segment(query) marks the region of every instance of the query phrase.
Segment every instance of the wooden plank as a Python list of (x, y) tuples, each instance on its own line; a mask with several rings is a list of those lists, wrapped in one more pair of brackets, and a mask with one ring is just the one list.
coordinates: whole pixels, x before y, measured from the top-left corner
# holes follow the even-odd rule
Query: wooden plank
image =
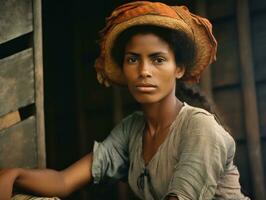
[[(258, 103), (259, 116), (260, 130), (260, 136), (266, 138), (266, 80), (264, 83), (260, 84), (257, 85)], [(266, 155), (266, 154), (262, 154), (262, 155)]]
[(33, 3), (34, 25), (34, 36), (33, 34), (34, 42), (34, 55), (35, 77), (35, 90), (36, 112), (36, 118), (37, 140), (37, 144), (38, 150), (37, 148), (38, 160), (38, 165), (41, 169), (42, 168), (46, 167), (46, 159), (45, 138), (44, 115), (44, 97), (43, 74), (43, 53), (42, 48), (43, 50), (42, 41), (42, 15), (41, 0), (34, 0)]
[(240, 88), (227, 88), (229, 89), (218, 90), (214, 90), (214, 101), (219, 115), (227, 126), (228, 126), (230, 130), (230, 134), (237, 140), (245, 140), (244, 116), (243, 113), (243, 105)]
[(30, 32), (33, 30), (32, 21), (32, 0), (1, 0), (0, 3), (0, 31), (0, 44), (7, 41), (15, 38), (22, 35)]
[(238, 51), (237, 44), (237, 40), (236, 21), (234, 20), (227, 20), (229, 21), (214, 24), (214, 33), (217, 39), (218, 43), (217, 57), (217, 61), (213, 63), (211, 67), (212, 69), (212, 76), (213, 88), (228, 85), (236, 84), (240, 82), (239, 72)]
[(34, 102), (34, 77), (33, 66), (32, 49), (28, 49), (21, 52), (6, 58), (0, 60), (0, 116), (10, 112), (18, 110), (18, 108), (25, 106)]
[(255, 80), (253, 68), (253, 61), (251, 40), (251, 32), (249, 10), (249, 5), (248, 0), (237, 0), (237, 12), (238, 30), (240, 62), (241, 70), (241, 80), (243, 99), (245, 114), (245, 125), (247, 136), (247, 140), (249, 157), (250, 163), (254, 194), (255, 199), (260, 200), (266, 200), (266, 195), (264, 178), (264, 174), (262, 164), (262, 159), (260, 141), (260, 136), (259, 125), (257, 101), (256, 97)]
[(18, 124), (7, 129), (0, 131), (0, 168), (9, 167), (21, 167), (32, 168), (37, 167), (37, 161), (36, 148), (37, 150), (36, 140), (35, 118), (31, 117)]
[(207, 4), (206, 2), (207, 8), (207, 14), (208, 18), (212, 20), (216, 19), (225, 18), (223, 17), (233, 16), (235, 12), (235, 2), (231, 0), (222, 0), (224, 1), (216, 0), (217, 1), (211, 0), (207, 0)]
[(251, 19), (251, 27), (252, 35), (251, 33), (253, 45), (254, 65), (256, 81), (260, 81), (265, 80), (266, 82), (266, 66), (265, 68), (266, 58), (265, 54), (266, 50), (266, 22), (266, 12), (265, 12), (254, 15)]
[(3, 129), (5, 129), (19, 122), (20, 120), (20, 116), (18, 111), (13, 112), (9, 113), (8, 114), (1, 117), (0, 118), (0, 132)]

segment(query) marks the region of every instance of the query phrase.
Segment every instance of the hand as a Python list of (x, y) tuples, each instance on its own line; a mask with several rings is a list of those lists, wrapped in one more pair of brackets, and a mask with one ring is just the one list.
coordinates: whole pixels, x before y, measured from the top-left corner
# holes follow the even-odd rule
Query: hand
[(0, 200), (10, 200), (12, 195), (13, 185), (18, 175), (18, 173), (16, 169), (0, 169)]

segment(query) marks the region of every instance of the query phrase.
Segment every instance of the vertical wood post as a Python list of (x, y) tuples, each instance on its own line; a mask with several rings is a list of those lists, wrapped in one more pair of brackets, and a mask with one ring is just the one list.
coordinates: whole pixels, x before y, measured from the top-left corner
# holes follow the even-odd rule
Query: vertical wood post
[[(200, 85), (202, 89), (210, 101), (213, 102), (212, 84), (211, 74), (211, 70), (210, 67), (211, 66), (207, 67), (203, 73), (201, 78)], [(196, 13), (201, 16), (204, 17), (208, 16), (207, 15), (206, 6), (206, 0), (197, 0), (196, 3)]]
[(42, 168), (46, 167), (46, 156), (45, 139), (44, 116), (44, 104), (43, 97), (44, 99), (43, 78), (43, 58), (42, 35), (42, 19), (41, 0), (32, 0), (33, 4), (33, 16), (34, 30), (33, 34), (34, 46), (34, 54), (35, 76), (35, 89), (36, 111), (36, 122), (37, 142), (37, 146), (38, 166)]
[(245, 122), (247, 141), (252, 178), (254, 195), (256, 200), (266, 200), (265, 191), (265, 187), (263, 170), (261, 153), (259, 124), (257, 107), (256, 92), (255, 81), (253, 69), (253, 63), (251, 42), (250, 25), (249, 11), (248, 0), (237, 0), (237, 19), (239, 43), (239, 48), (241, 71), (243, 100), (245, 113)]

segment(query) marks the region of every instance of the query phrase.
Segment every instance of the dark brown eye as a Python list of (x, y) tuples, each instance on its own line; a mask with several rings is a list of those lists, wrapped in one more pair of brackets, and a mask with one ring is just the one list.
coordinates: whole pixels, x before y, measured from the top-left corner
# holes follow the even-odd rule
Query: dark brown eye
[(153, 59), (153, 63), (156, 64), (163, 64), (166, 60), (166, 59), (161, 57), (157, 57)]
[(126, 57), (126, 62), (129, 64), (133, 64), (137, 63), (138, 60), (137, 57), (131, 56), (130, 57)]

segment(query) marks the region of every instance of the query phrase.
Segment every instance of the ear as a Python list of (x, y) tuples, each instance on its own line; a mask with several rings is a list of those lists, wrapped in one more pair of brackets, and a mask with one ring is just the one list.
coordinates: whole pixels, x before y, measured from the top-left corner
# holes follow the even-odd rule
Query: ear
[(176, 79), (178, 79), (182, 78), (185, 72), (185, 67), (183, 66), (177, 66), (175, 73)]

